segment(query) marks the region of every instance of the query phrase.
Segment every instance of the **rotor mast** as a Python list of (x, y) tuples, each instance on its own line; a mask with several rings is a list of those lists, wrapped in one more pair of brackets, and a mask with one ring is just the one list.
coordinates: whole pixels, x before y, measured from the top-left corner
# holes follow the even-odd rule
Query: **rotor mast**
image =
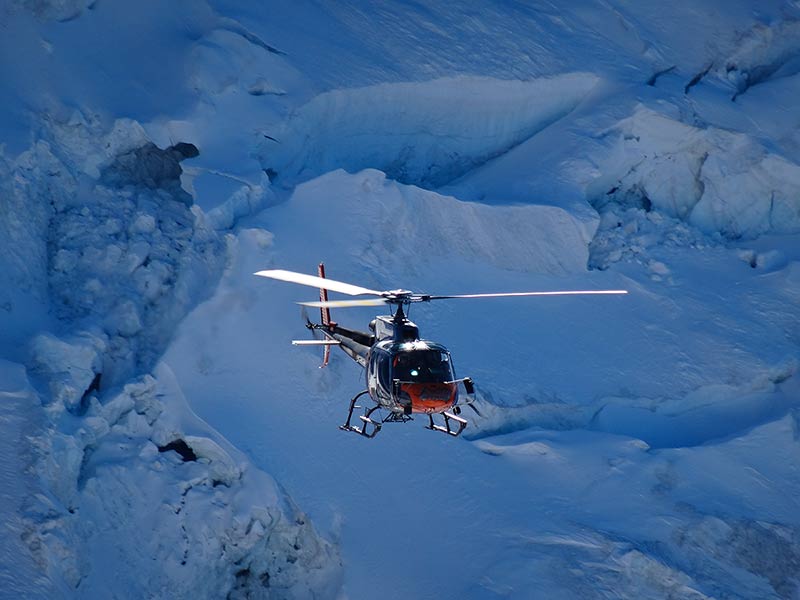
[(403, 310), (403, 302), (397, 302), (397, 308), (393, 316), (393, 338), (394, 342), (400, 343), (404, 341), (404, 325), (409, 322)]

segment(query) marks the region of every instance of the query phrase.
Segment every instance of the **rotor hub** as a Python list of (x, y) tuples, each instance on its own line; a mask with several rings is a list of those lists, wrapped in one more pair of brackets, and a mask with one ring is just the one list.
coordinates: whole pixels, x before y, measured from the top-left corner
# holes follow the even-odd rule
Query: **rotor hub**
[(384, 292), (381, 295), (388, 304), (408, 304), (415, 301), (414, 293), (409, 290), (398, 289)]

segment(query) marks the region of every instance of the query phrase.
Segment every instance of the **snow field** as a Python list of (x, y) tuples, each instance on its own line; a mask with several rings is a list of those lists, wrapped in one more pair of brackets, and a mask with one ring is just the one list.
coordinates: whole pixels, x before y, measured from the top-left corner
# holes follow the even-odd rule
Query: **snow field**
[[(641, 211), (657, 239), (615, 263), (620, 274), (586, 270), (586, 236), (565, 244), (575, 224), (561, 230), (562, 257), (574, 253), (576, 261), (558, 269), (536, 244), (537, 222), (554, 207), (482, 207), (388, 180), (374, 169), (355, 174), (336, 171), (298, 186), (288, 201), (241, 221), (234, 257), (216, 295), (189, 315), (165, 358), (200, 414), (220, 427), (224, 435), (262, 459), (260, 466), (277, 476), (354, 561), (346, 563), (345, 590), (348, 596), (369, 597), (357, 583), (380, 571), (384, 588), (391, 597), (528, 597), (532, 589), (544, 595), (664, 597), (715, 597), (736, 587), (746, 597), (777, 597), (775, 589), (790, 589), (797, 544), (790, 541), (776, 562), (758, 562), (742, 538), (773, 548), (782, 535), (795, 536), (790, 456), (795, 451), (791, 429), (797, 406), (797, 350), (791, 339), (774, 343), (797, 323), (784, 302), (797, 293), (792, 264), (759, 270), (741, 256), (755, 250), (730, 248), (679, 220)], [(279, 267), (308, 272), (324, 257), (329, 276), (375, 289), (400, 287), (436, 293), (586, 286), (630, 288), (628, 297), (554, 304), (445, 302), (411, 308), (424, 336), (447, 344), (460, 374), (476, 378), (484, 419), (466, 411), (471, 424), (465, 435), (495, 463), (478, 459), (470, 447), (423, 430), (420, 423), (385, 428), (372, 445), (337, 430), (349, 398), (363, 387), (360, 371), (336, 353), (329, 369), (318, 370), (319, 352), (287, 345), (306, 334), (293, 301), (314, 298), (315, 290), (253, 278), (256, 269)], [(747, 451), (771, 436), (772, 426), (780, 428), (773, 450), (787, 457), (777, 472), (768, 467), (770, 452), (747, 459)], [(375, 310), (335, 311), (334, 318), (346, 326), (363, 327)], [(741, 294), (707, 324), (709, 309), (732, 286)], [(393, 576), (381, 570), (392, 556), (408, 556), (407, 569)], [(481, 236), (491, 231), (514, 231), (515, 240), (532, 239), (531, 245), (506, 245), (503, 236)], [(446, 588), (440, 575), (448, 566), (460, 576)], [(704, 472), (726, 472), (731, 479), (703, 482)], [(711, 458), (703, 470), (693, 465), (694, 452)], [(233, 404), (221, 405), (216, 398), (235, 389)], [(774, 340), (769, 350), (751, 342), (755, 339)], [(266, 449), (273, 443), (283, 449), (279, 458)], [(717, 543), (732, 549), (702, 554)], [(466, 574), (461, 558), (466, 554), (472, 567)], [(765, 316), (762, 322), (748, 316), (754, 310)], [(230, 413), (247, 414), (246, 425)], [(322, 210), (326, 219), (307, 219)]]
[[(797, 455), (800, 272), (798, 248), (797, 5), (781, 1), (679, 3), (666, 15), (660, 3), (586, 0), (570, 6), (450, 3), (319, 6), (299, 1), (244, 5), (226, 0), (122, 3), (63, 0), (0, 6), (0, 65), (0, 134), (0, 314), (3, 397), (3, 500), (2, 595), (90, 597), (111, 593), (157, 596), (370, 598), (689, 597), (791, 598), (798, 593)], [(359, 370), (339, 356), (322, 372), (317, 351), (288, 347), (288, 340), (306, 335), (292, 301), (314, 298), (314, 290), (258, 280), (251, 272), (272, 266), (311, 272), (324, 259), (331, 276), (372, 287), (448, 293), (565, 288), (628, 288), (626, 298), (467, 302), (413, 307), (424, 335), (448, 344), (460, 373), (477, 379), (484, 419), (471, 418), (468, 441), (443, 439), (415, 424), (388, 428), (371, 445), (337, 430), (348, 400), (363, 384)], [(373, 310), (337, 313), (344, 325), (364, 327)], [(192, 142), (201, 155), (182, 161), (177, 142)]]

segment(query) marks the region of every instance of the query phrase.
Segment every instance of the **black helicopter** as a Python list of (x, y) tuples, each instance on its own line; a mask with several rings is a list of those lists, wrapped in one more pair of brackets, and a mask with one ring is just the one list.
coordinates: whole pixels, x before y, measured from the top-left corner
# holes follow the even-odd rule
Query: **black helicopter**
[[(282, 270), (261, 270), (254, 275), (320, 288), (320, 301), (297, 303), (320, 309), (321, 323), (313, 323), (306, 318), (306, 328), (322, 334), (322, 339), (293, 341), (294, 345), (320, 345), (324, 346), (323, 367), (328, 363), (331, 346), (336, 345), (365, 369), (367, 389), (352, 397), (346, 422), (339, 428), (372, 438), (380, 431), (383, 423), (411, 421), (413, 414), (426, 414), (429, 420), (427, 428), (454, 436), (460, 435), (467, 425), (459, 405), (459, 384), (464, 386), (468, 398), (462, 402), (478, 412), (471, 402), (474, 397), (474, 383), (469, 377), (457, 378), (449, 352), (443, 345), (420, 338), (418, 327), (407, 318), (404, 309), (412, 303), (451, 299), (603, 294), (627, 294), (626, 290), (551, 291), (441, 295), (420, 294), (405, 290), (378, 291), (326, 278), (324, 265), (320, 262), (317, 276)], [(395, 307), (393, 314), (378, 316), (369, 323), (370, 333), (348, 329), (331, 320), (330, 308), (389, 305)], [(360, 417), (361, 427), (351, 424), (357, 399), (367, 394), (376, 405), (367, 408)], [(354, 296), (367, 295), (373, 298), (349, 300), (328, 300), (328, 290)], [(389, 413), (380, 420), (372, 419), (373, 412), (382, 408)], [(444, 424), (436, 424), (434, 414), (442, 414)]]

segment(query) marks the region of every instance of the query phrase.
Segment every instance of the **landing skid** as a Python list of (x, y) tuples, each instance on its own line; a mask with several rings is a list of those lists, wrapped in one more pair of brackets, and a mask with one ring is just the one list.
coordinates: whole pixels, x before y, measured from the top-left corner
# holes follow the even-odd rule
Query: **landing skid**
[(444, 425), (439, 425), (434, 422), (433, 414), (429, 414), (429, 425), (425, 428), (432, 430), (442, 432), (454, 437), (459, 436), (466, 427), (468, 422), (464, 419), (450, 412), (444, 411), (446, 412), (441, 413), (444, 419)]
[[(352, 397), (346, 422), (338, 427), (342, 430), (353, 432), (367, 438), (374, 438), (380, 431), (384, 422), (405, 422), (413, 420), (410, 416), (400, 413), (391, 413), (381, 421), (371, 419), (371, 415), (382, 406), (376, 405), (366, 410), (364, 415), (359, 415), (358, 419), (362, 422), (361, 426), (351, 424), (354, 410), (362, 407), (356, 404), (357, 400), (368, 393), (367, 389)], [(426, 428), (434, 431), (438, 431), (454, 437), (459, 436), (467, 426), (467, 421), (453, 413), (461, 411), (456, 406), (453, 412), (446, 411), (441, 413), (444, 419), (444, 425), (439, 425), (434, 421), (433, 414), (429, 414), (429, 424)]]
[(358, 417), (362, 422), (362, 426), (360, 427), (351, 424), (354, 408), (362, 408), (356, 405), (357, 399), (366, 394), (368, 394), (368, 390), (364, 390), (358, 394), (351, 400), (348, 416), (345, 424), (339, 426), (341, 430), (354, 432), (368, 438), (373, 438), (381, 429), (382, 423), (371, 419), (371, 414), (379, 408), (379, 404), (366, 410), (365, 414)]

